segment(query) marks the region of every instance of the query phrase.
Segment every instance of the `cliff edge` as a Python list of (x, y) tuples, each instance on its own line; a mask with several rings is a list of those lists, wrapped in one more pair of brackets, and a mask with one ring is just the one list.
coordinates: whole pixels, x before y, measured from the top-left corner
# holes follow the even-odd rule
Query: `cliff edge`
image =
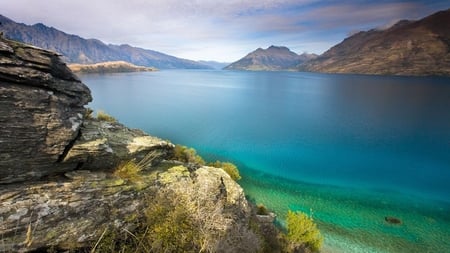
[(0, 252), (121, 252), (133, 247), (132, 252), (181, 252), (256, 252), (262, 249), (262, 239), (250, 226), (254, 215), (241, 187), (221, 169), (204, 166), (188, 164), (173, 160), (174, 147), (172, 143), (148, 135), (140, 130), (130, 129), (116, 122), (96, 119), (87, 114), (84, 106), (92, 99), (89, 90), (67, 67), (56, 53), (0, 38), (0, 242)]

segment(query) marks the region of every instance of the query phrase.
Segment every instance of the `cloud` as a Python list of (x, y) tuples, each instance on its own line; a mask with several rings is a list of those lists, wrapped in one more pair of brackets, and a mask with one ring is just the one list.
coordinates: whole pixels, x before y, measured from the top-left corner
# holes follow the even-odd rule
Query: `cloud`
[(240, 58), (252, 50), (274, 44), (283, 45), (303, 51), (320, 53), (341, 40), (351, 31), (368, 29), (381, 26), (395, 20), (406, 18), (417, 18), (430, 14), (432, 10), (445, 5), (445, 1), (427, 1), (423, 0), (413, 1), (352, 1), (348, 0), (338, 1), (296, 0), (231, 0), (225, 1), (195, 0), (189, 1), (183, 0), (85, 0), (71, 1), (49, 0), (15, 0), (2, 3), (2, 14), (20, 22), (31, 24), (40, 22), (72, 34), (76, 34), (86, 38), (97, 38), (107, 43), (120, 44), (124, 43), (160, 51), (177, 56), (195, 59), (214, 59), (231, 61)]

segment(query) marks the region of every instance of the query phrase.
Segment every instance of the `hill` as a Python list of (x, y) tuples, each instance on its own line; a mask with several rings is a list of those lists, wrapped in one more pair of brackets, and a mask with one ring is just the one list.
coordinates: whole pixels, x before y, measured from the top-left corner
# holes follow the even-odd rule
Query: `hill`
[(299, 70), (304, 71), (308, 71), (334, 73), (352, 73), (398, 75), (450, 75), (450, 9), (433, 14), (418, 21), (412, 21), (402, 20), (386, 30), (374, 29), (369, 31), (361, 32), (347, 38), (337, 45), (333, 47), (317, 58), (299, 66)]
[(315, 58), (317, 56), (314, 54), (306, 54), (306, 53), (299, 55), (293, 52), (286, 47), (270, 46), (269, 48), (265, 49), (260, 48), (250, 53), (241, 59), (225, 67), (225, 69), (230, 70), (246, 70), (259, 71), (263, 70), (270, 71), (287, 70), (294, 69), (298, 65), (308, 60)]
[(91, 64), (69, 64), (68, 66), (71, 71), (79, 73), (108, 73), (129, 72), (133, 72), (152, 71), (156, 71), (156, 69), (151, 67), (138, 66), (124, 61), (115, 61), (111, 62), (106, 62)]
[(113, 61), (125, 61), (140, 66), (155, 67), (161, 69), (185, 68), (190, 69), (207, 69), (212, 67), (193, 61), (179, 58), (151, 50), (135, 47), (128, 45), (108, 45), (97, 39), (85, 39), (76, 35), (67, 34), (59, 30), (40, 23), (29, 25), (18, 23), (4, 16), (0, 15), (0, 30), (4, 35), (7, 38), (30, 44), (42, 48), (58, 52), (63, 55), (63, 60), (69, 63), (91, 64), (95, 63)]

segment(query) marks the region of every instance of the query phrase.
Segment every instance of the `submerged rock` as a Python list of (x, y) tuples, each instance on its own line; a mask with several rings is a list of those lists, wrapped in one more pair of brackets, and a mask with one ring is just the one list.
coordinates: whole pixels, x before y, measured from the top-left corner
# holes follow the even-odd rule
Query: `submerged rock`
[(402, 224), (402, 223), (401, 219), (394, 217), (390, 216), (386, 216), (385, 219), (386, 222), (392, 224)]

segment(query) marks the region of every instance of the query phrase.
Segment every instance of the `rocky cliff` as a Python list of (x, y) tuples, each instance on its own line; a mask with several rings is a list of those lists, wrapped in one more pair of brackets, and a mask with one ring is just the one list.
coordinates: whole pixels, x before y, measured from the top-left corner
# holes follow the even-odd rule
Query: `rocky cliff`
[(253, 215), (241, 187), (221, 169), (187, 164), (171, 160), (175, 145), (137, 130), (130, 129), (116, 122), (98, 120), (87, 115), (83, 106), (91, 100), (89, 89), (74, 76), (56, 53), (0, 38), (0, 208), (0, 252), (114, 252), (118, 251), (143, 252), (181, 251), (190, 252), (255, 252), (261, 249), (262, 241), (250, 227)]
[(54, 173), (72, 170), (76, 168), (78, 164), (62, 163), (66, 152), (72, 143), (79, 134), (85, 112), (84, 105), (91, 101), (90, 91), (67, 67), (55, 52), (45, 51), (34, 47), (6, 40), (0, 39), (0, 91), (1, 97), (0, 104), (0, 168), (0, 183), (9, 183), (40, 178)]
[(402, 75), (445, 75), (450, 76), (450, 10), (440, 11), (421, 20), (415, 21), (408, 21), (404, 20), (385, 30), (375, 29), (364, 32), (360, 32), (349, 37), (337, 45), (333, 47), (317, 58), (299, 66), (299, 70), (306, 71), (337, 73), (352, 73), (375, 74)]
[(305, 53), (298, 55), (287, 48), (287, 47), (271, 46), (269, 48), (265, 49), (260, 48), (250, 53), (241, 59), (231, 64), (223, 69), (230, 70), (237, 70), (266, 71), (293, 70), (298, 65), (308, 60), (313, 59), (317, 56), (314, 54), (309, 54)]

